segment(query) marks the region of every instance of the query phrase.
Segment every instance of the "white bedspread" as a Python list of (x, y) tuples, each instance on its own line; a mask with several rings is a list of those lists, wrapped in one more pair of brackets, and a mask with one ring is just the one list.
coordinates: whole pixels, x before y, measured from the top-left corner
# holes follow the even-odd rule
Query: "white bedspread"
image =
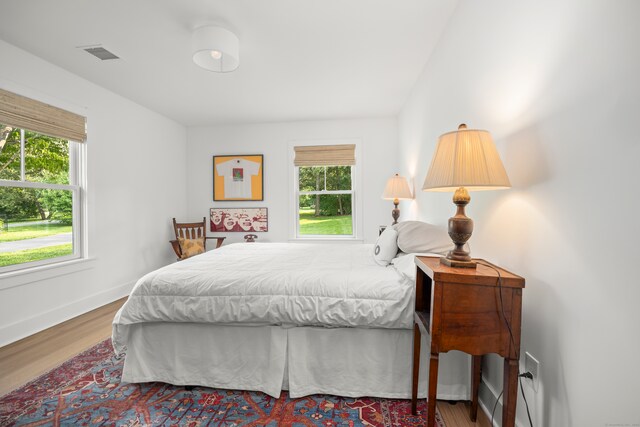
[(414, 283), (391, 266), (382, 268), (373, 261), (371, 244), (347, 244), (343, 245), (268, 243), (239, 243), (225, 246), (218, 249), (162, 268), (146, 275), (139, 280), (127, 301), (115, 317), (113, 324), (113, 336), (115, 349), (121, 352), (126, 344), (126, 325), (148, 322), (183, 322), (261, 325), (309, 325), (332, 327), (357, 327), (407, 329), (412, 328)]

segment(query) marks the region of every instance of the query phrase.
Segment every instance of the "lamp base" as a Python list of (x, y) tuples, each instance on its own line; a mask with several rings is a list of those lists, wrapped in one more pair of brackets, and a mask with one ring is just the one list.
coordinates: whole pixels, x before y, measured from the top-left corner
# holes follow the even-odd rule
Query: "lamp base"
[(394, 208), (392, 211), (392, 217), (394, 220), (392, 224), (393, 225), (397, 224), (398, 223), (398, 219), (400, 215), (400, 211), (398, 207), (399, 203), (399, 201), (398, 199), (394, 199), (393, 204), (394, 202)]
[(448, 220), (448, 233), (452, 240), (455, 246), (453, 250), (449, 251), (446, 257), (441, 258), (441, 263), (450, 267), (467, 268), (476, 268), (476, 264), (471, 258), (469, 252), (465, 250), (464, 246), (471, 236), (473, 231), (473, 221), (465, 215), (465, 207), (470, 201), (470, 197), (467, 190), (462, 186), (456, 190), (453, 197), (453, 201), (457, 208), (456, 214)]
[(478, 264), (474, 261), (461, 261), (445, 258), (447, 257), (441, 257), (440, 259), (440, 263), (447, 266), (454, 268), (476, 268)]

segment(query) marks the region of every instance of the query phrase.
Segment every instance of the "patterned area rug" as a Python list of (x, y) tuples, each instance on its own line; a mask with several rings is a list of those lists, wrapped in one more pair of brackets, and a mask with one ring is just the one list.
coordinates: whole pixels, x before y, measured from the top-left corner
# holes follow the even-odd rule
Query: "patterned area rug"
[[(316, 395), (292, 400), (284, 391), (278, 400), (259, 392), (225, 390), (197, 387), (190, 390), (162, 383), (120, 384), (123, 360), (114, 355), (110, 340), (106, 340), (30, 383), (0, 398), (0, 426), (55, 426), (62, 425), (85, 426), (209, 426), (213, 427), (244, 426), (281, 426), (285, 427), (306, 426), (380, 426), (391, 427), (425, 426), (426, 402), (421, 398), (418, 417), (410, 414), (410, 400), (367, 398), (352, 399), (325, 395)], [(441, 417), (437, 414), (437, 427), (444, 427)]]

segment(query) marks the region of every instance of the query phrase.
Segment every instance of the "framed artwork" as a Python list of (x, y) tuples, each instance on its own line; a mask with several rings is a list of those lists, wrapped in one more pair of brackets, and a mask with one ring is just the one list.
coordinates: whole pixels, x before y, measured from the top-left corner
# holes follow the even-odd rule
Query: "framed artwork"
[(268, 208), (210, 208), (210, 228), (211, 232), (268, 232)]
[(222, 156), (213, 156), (213, 201), (260, 201), (264, 200), (263, 189), (263, 155), (226, 155)]

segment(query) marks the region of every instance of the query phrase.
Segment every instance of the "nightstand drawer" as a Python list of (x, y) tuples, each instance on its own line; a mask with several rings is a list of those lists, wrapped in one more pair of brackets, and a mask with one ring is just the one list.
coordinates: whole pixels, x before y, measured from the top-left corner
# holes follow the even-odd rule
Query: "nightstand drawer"
[[(446, 352), (454, 349), (466, 352), (473, 355), (479, 355), (494, 352), (504, 357), (508, 355), (510, 340), (499, 305), (500, 291), (497, 287), (478, 286), (463, 284), (447, 283), (443, 288), (443, 295), (440, 313), (440, 325), (439, 332), (434, 332), (434, 340), (440, 352)], [(511, 321), (511, 305), (513, 289), (502, 289), (502, 295), (505, 316)]]

